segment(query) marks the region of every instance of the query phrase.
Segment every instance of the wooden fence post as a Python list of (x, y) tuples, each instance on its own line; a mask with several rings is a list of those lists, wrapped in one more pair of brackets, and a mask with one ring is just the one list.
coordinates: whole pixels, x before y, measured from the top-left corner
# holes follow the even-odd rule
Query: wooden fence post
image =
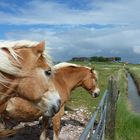
[(116, 116), (117, 100), (119, 91), (118, 88), (118, 80), (113, 76), (111, 76), (108, 83), (108, 94), (107, 105), (106, 120), (106, 127), (105, 131), (106, 139), (109, 140), (114, 140), (115, 138), (115, 120)]

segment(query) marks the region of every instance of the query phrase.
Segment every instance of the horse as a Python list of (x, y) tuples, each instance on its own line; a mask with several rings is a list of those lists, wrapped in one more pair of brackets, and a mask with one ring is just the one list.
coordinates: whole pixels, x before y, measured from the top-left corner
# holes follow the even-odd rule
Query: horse
[(56, 64), (53, 68), (54, 68), (54, 83), (56, 87), (56, 88), (59, 92), (61, 100), (61, 107), (58, 113), (52, 118), (53, 128), (53, 133), (54, 131), (53, 138), (54, 140), (58, 140), (60, 129), (61, 121), (61, 117), (64, 113), (64, 108), (65, 104), (68, 100), (70, 96), (72, 90), (73, 90), (78, 87), (83, 87), (90, 94), (95, 98), (99, 96), (100, 90), (97, 83), (98, 78), (97, 73), (97, 72), (89, 67), (77, 65), (76, 64), (63, 62), (63, 63)]
[[(45, 119), (44, 124), (47, 117), (51, 117), (59, 111), (61, 103), (60, 96), (58, 92), (53, 83), (51, 73), (53, 73), (52, 68), (51, 61), (48, 55), (45, 50), (45, 41), (37, 42), (21, 40), (19, 41), (0, 41), (0, 122), (5, 122), (2, 125), (2, 131), (0, 131), (0, 137), (12, 134), (12, 128), (9, 129), (8, 123), (14, 125), (12, 124), (16, 122), (27, 121), (32, 121), (39, 118), (42, 115)], [(41, 136), (40, 138), (41, 140), (46, 139)]]
[[(87, 90), (89, 94), (90, 94), (95, 98), (99, 96), (100, 90), (97, 83), (98, 79), (97, 72), (89, 67), (77, 65), (75, 64), (63, 62), (64, 63), (60, 63), (54, 66), (53, 67), (53, 71), (54, 71), (52, 75), (53, 82), (55, 86), (55, 87), (58, 91), (59, 95), (61, 99), (61, 107), (58, 113), (52, 118), (53, 128), (54, 133), (53, 134), (53, 138), (54, 140), (58, 140), (60, 130), (61, 118), (61, 117), (64, 113), (64, 108), (65, 104), (68, 100), (70, 96), (71, 91), (80, 86)], [(46, 137), (46, 131), (44, 130), (41, 135), (41, 138), (44, 140), (43, 138)], [(30, 110), (35, 110), (34, 109), (34, 106), (30, 106)], [(19, 108), (18, 107), (15, 103), (15, 108)], [(49, 133), (48, 130), (47, 133)], [(19, 109), (18, 111), (20, 112)], [(34, 113), (33, 111), (31, 112)], [(20, 100), (19, 102), (21, 102)]]

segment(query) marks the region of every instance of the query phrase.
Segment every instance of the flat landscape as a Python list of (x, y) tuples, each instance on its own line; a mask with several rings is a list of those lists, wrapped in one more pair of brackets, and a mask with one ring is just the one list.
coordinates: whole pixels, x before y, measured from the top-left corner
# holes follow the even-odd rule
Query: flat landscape
[[(101, 94), (100, 97), (94, 99), (89, 96), (87, 92), (80, 88), (74, 91), (71, 97), (71, 99), (68, 103), (67, 105), (72, 107), (85, 106), (89, 109), (90, 112), (94, 112), (106, 88), (107, 88), (109, 76), (113, 75), (115, 74), (119, 79), (119, 84), (120, 92), (117, 103), (117, 107), (116, 126), (116, 139), (119, 140), (139, 140), (140, 136), (140, 115), (138, 111), (134, 111), (133, 106), (129, 100), (132, 100), (128, 98), (128, 84), (127, 73), (126, 68), (132, 74), (136, 81), (137, 87), (140, 86), (140, 65), (136, 65), (119, 63), (109, 63), (99, 62), (101, 63), (93, 62), (91, 63), (75, 62), (82, 65), (86, 65), (91, 67), (95, 67), (95, 70), (97, 70), (99, 78), (99, 86), (101, 90)], [(138, 93), (133, 93), (136, 94), (140, 94)], [(139, 97), (139, 101), (140, 103), (140, 99)]]
[[(139, 140), (140, 136), (140, 115), (137, 111), (136, 109), (134, 112), (133, 106), (129, 100), (131, 100), (132, 99), (128, 99), (128, 88), (127, 69), (133, 76), (137, 82), (137, 85), (140, 85), (140, 66), (138, 65), (124, 65), (124, 63), (112, 62), (105, 63), (103, 62), (81, 62), (75, 61), (77, 62), (72, 62), (74, 63), (88, 66), (92, 68), (94, 67), (98, 74), (98, 83), (101, 90), (100, 96), (96, 98), (92, 98), (91, 95), (82, 88), (78, 88), (72, 92), (70, 99), (67, 103), (65, 109), (65, 114), (63, 118), (62, 119), (62, 126), (61, 130), (60, 137), (61, 140), (65, 140), (67, 137), (67, 140), (73, 140), (78, 139), (78, 138), (82, 132), (91, 116), (94, 112), (100, 101), (104, 93), (104, 92), (108, 85), (108, 80), (110, 76), (115, 74), (118, 77), (119, 81), (119, 88), (120, 92), (117, 103), (117, 112), (116, 119), (115, 134), (116, 140)], [(30, 131), (25, 130), (25, 132), (23, 132), (17, 135), (10, 138), (6, 138), (1, 140), (19, 140), (20, 137), (21, 139), (20, 140), (27, 140), (27, 136), (30, 140), (34, 140), (38, 138), (40, 130), (37, 125), (37, 127), (29, 129)], [(32, 136), (30, 137), (29, 133), (32, 133)]]

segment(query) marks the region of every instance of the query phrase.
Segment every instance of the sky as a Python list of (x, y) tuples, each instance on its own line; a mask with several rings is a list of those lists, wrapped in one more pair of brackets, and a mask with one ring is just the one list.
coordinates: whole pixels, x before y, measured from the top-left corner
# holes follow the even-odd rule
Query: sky
[(123, 61), (126, 61), (134, 63), (140, 63), (140, 9), (139, 11), (140, 4), (140, 0), (0, 0), (0, 40), (32, 40), (39, 41), (46, 40), (46, 48), (50, 53), (54, 61), (65, 61), (70, 59), (73, 57), (80, 57), (103, 56), (108, 57), (117, 56), (121, 57)]

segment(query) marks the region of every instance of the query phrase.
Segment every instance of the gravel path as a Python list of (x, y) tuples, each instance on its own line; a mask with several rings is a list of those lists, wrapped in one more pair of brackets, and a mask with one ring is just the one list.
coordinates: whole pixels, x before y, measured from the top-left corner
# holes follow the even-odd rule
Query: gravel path
[(88, 109), (82, 108), (77, 108), (79, 109), (75, 109), (75, 111), (70, 113), (71, 112), (65, 112), (65, 114), (62, 119), (62, 124), (63, 128), (62, 126), (61, 130), (59, 138), (60, 136), (60, 140), (78, 140), (78, 139), (80, 135), (83, 131), (83, 130), (87, 123), (89, 119), (87, 118), (90, 118), (86, 116), (89, 116), (90, 113), (86, 110)]
[[(76, 109), (73, 111), (65, 111), (65, 115), (62, 118), (62, 126), (60, 134), (60, 140), (78, 140), (79, 137), (87, 123), (89, 119), (90, 114), (88, 110), (85, 108), (81, 107), (81, 108)], [(40, 127), (38, 126), (34, 126), (32, 127), (26, 127), (24, 130), (13, 136), (12, 137), (0, 139), (1, 140), (39, 140), (40, 131)]]

